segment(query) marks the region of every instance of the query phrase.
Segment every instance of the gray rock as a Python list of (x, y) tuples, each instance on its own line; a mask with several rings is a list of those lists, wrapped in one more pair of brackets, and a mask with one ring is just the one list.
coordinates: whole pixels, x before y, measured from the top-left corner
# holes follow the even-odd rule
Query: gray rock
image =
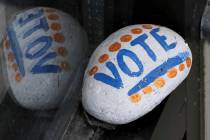
[(71, 89), (72, 80), (72, 76), (74, 76), (74, 72), (81, 63), (86, 51), (87, 45), (87, 38), (85, 33), (78, 23), (69, 15), (56, 9), (43, 7), (38, 7), (32, 9), (26, 10), (17, 14), (12, 18), (7, 27), (7, 37), (3, 40), (4, 54), (6, 60), (8, 79), (11, 90), (11, 94), (17, 103), (26, 108), (33, 109), (51, 109), (57, 107), (64, 97), (70, 87)]

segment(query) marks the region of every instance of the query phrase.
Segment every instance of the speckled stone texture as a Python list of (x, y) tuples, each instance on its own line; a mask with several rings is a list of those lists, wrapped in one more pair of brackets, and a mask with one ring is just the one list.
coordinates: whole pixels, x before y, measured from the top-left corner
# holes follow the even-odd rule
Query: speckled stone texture
[(141, 25), (136, 25), (128, 26), (117, 31), (110, 35), (106, 40), (101, 43), (92, 55), (85, 73), (82, 94), (82, 99), (83, 105), (87, 112), (98, 119), (113, 124), (123, 124), (128, 123), (137, 119), (149, 112), (153, 109), (179, 85), (187, 76), (190, 70), (192, 62), (192, 53), (182, 37), (175, 32), (165, 27), (149, 24), (143, 24)]
[(87, 46), (87, 38), (86, 34), (77, 21), (76, 21), (69, 15), (59, 10), (45, 7), (38, 7), (23, 11), (13, 17), (7, 27), (7, 35), (3, 41), (4, 55), (6, 60), (8, 79), (11, 90), (11, 95), (17, 103), (26, 108), (33, 109), (51, 109), (57, 107), (60, 102), (65, 96), (73, 81), (71, 80), (75, 72), (80, 64), (85, 54)]

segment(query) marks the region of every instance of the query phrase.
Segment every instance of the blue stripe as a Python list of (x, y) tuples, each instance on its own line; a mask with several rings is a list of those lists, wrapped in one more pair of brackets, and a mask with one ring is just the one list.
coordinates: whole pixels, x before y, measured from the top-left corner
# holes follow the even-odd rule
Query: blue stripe
[(147, 86), (154, 81), (154, 80), (163, 75), (170, 69), (181, 63), (185, 61), (188, 56), (189, 58), (189, 52), (183, 52), (185, 53), (180, 53), (176, 56), (172, 58), (170, 58), (165, 62), (153, 70), (148, 74), (137, 84), (131, 89), (128, 91), (128, 95), (130, 96), (135, 93), (136, 93), (142, 89)]
[(22, 52), (18, 41), (17, 38), (16, 34), (12, 26), (10, 26), (7, 28), (7, 32), (9, 39), (9, 41), (11, 45), (10, 45), (13, 52), (15, 56), (16, 62), (18, 66), (20, 72), (22, 76), (25, 76), (25, 70), (23, 61), (22, 57), (23, 58)]

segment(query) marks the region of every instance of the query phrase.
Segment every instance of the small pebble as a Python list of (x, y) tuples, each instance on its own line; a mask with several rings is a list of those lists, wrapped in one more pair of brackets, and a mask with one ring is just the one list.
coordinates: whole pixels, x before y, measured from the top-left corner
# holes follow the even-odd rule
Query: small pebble
[(192, 55), (190, 49), (181, 36), (170, 29), (165, 27), (149, 24), (145, 24), (143, 25), (136, 25), (128, 26), (117, 31), (111, 35), (101, 44), (100, 44), (92, 55), (85, 73), (82, 94), (82, 100), (83, 106), (88, 113), (98, 119), (111, 124), (125, 124), (133, 121), (143, 116), (152, 110), (166, 98), (187, 76), (190, 70), (192, 63)]
[(85, 55), (88, 43), (86, 34), (77, 21), (75, 20), (69, 15), (57, 9), (44, 7), (38, 7), (23, 11), (15, 16), (7, 26), (7, 30), (6, 37), (3, 42), (4, 48), (4, 53), (6, 61), (9, 84), (11, 88), (11, 94), (17, 103), (26, 108), (31, 109), (51, 109), (56, 108), (63, 99), (66, 94), (68, 89), (71, 88), (72, 82), (71, 78), (75, 75), (74, 73), (81, 63)]

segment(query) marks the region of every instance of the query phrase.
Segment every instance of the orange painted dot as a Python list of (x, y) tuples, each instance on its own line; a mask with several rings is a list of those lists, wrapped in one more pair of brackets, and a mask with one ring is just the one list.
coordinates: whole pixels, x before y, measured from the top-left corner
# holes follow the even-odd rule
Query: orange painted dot
[(52, 30), (59, 31), (61, 29), (61, 25), (58, 23), (52, 23), (50, 27), (51, 27)]
[(154, 81), (154, 85), (158, 88), (160, 88), (164, 86), (165, 84), (165, 80), (161, 77), (159, 78), (158, 78)]
[(14, 54), (12, 52), (9, 52), (8, 55), (8, 61), (12, 62), (12, 60), (13, 62), (15, 57)]
[(56, 42), (63, 43), (65, 41), (65, 37), (63, 36), (64, 35), (60, 33), (56, 33), (56, 35), (55, 33), (53, 37)]
[(138, 34), (142, 33), (142, 29), (138, 28), (135, 28), (130, 31), (134, 34)]
[(132, 38), (132, 36), (130, 35), (124, 35), (119, 39), (123, 42), (129, 42)]
[(95, 66), (89, 71), (89, 74), (90, 76), (95, 75), (98, 70), (98, 68), (99, 67)]
[(12, 64), (12, 68), (15, 72), (19, 69), (18, 68), (17, 64), (13, 63), (15, 64)]
[(143, 93), (146, 94), (151, 93), (153, 91), (151, 86), (146, 86), (148, 87), (143, 88)]
[(63, 61), (62, 63), (61, 61), (61, 65), (60, 65), (63, 70), (69, 70), (70, 66), (69, 66), (68, 62)]
[(152, 29), (153, 28), (151, 24), (145, 24), (144, 23), (143, 28), (148, 29)]
[(49, 20), (56, 20), (60, 17), (56, 14), (50, 14), (48, 17)]
[(130, 98), (133, 103), (138, 103), (141, 99), (141, 95), (137, 93), (132, 95), (131, 94)]
[(109, 51), (112, 52), (118, 51), (121, 47), (121, 44), (117, 42), (113, 43), (109, 48)]
[(49, 8), (45, 8), (45, 12), (52, 13), (50, 12), (55, 12), (56, 10), (57, 9)]
[(59, 47), (58, 50), (58, 54), (62, 56), (66, 56), (68, 53), (66, 49), (67, 48), (61, 47)]
[(5, 41), (4, 39), (3, 46), (4, 48), (9, 49), (10, 48), (9, 43), (10, 42), (6, 39)]
[(175, 68), (173, 68), (169, 70), (167, 74), (168, 77), (170, 78), (174, 78), (177, 74), (177, 69)]
[(179, 70), (182, 71), (185, 69), (185, 65), (184, 64), (180, 64), (179, 66)]
[(186, 63), (188, 68), (191, 67), (192, 62), (190, 58), (189, 57), (186, 59)]
[(100, 57), (98, 61), (101, 63), (103, 63), (109, 59), (109, 55), (108, 54), (104, 54), (101, 56)]
[(20, 74), (18, 74), (20, 73), (16, 74), (15, 79), (17, 82), (20, 82), (22, 78)]

